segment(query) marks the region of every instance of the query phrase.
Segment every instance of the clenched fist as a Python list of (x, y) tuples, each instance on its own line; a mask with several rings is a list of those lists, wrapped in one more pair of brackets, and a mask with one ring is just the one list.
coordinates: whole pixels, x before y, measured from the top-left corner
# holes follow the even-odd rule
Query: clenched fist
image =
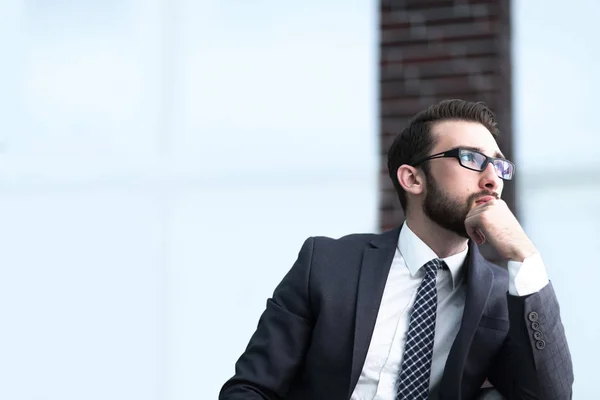
[(487, 196), (480, 200), (476, 206), (467, 214), (465, 221), (465, 226), (467, 233), (477, 244), (481, 245), (487, 240), (496, 250), (501, 256), (508, 260), (522, 262), (524, 259), (537, 252), (536, 248), (504, 201), (491, 196)]

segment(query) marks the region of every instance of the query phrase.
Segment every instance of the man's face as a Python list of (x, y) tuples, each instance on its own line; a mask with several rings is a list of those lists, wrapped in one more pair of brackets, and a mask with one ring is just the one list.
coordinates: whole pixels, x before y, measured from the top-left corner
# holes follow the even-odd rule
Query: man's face
[[(493, 165), (489, 164), (484, 171), (480, 172), (467, 169), (461, 166), (457, 158), (442, 158), (427, 161), (428, 169), (425, 197), (422, 204), (423, 211), (427, 217), (440, 226), (468, 239), (464, 224), (466, 216), (472, 208), (479, 204), (478, 200), (487, 195), (499, 198), (503, 188), (503, 181), (496, 174)], [(493, 157), (498, 157), (500, 152), (497, 143), (487, 128), (478, 123), (461, 121), (444, 121), (433, 126), (432, 130), (436, 144), (431, 154), (441, 153), (457, 147), (466, 147), (478, 149), (483, 154)]]

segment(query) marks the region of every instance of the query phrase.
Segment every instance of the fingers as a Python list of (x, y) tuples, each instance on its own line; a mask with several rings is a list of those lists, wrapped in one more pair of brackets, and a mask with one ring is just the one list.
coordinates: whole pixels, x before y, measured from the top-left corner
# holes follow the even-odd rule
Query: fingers
[(485, 244), (486, 238), (484, 232), (477, 225), (478, 221), (475, 219), (471, 219), (467, 224), (466, 220), (465, 223), (466, 231), (468, 235), (473, 241), (479, 245)]
[(482, 225), (483, 224), (482, 217), (484, 213), (490, 212), (490, 208), (495, 207), (495, 202), (496, 201), (492, 200), (485, 203), (480, 204), (473, 208), (467, 215), (465, 222), (465, 227), (468, 235), (473, 241), (479, 245), (483, 245), (486, 241), (486, 237)]
[(481, 245), (485, 243), (486, 241), (486, 237), (482, 230), (478, 228), (476, 228), (475, 231), (477, 238), (476, 243), (479, 245)]
[(502, 210), (501, 212), (502, 206), (506, 204), (500, 199), (495, 199), (478, 205), (470, 210), (465, 219), (465, 227), (468, 235), (473, 241), (479, 245), (484, 244), (487, 240), (485, 231), (487, 226), (486, 221), (489, 222), (490, 218), (495, 219), (501, 218)]

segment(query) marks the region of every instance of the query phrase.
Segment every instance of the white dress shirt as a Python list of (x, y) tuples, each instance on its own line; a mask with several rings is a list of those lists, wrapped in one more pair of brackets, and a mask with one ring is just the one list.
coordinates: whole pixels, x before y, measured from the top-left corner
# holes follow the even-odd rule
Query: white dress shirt
[[(410, 319), (410, 315), (416, 296), (417, 290), (424, 276), (421, 267), (429, 261), (438, 257), (405, 223), (400, 233), (397, 247), (386, 283), (371, 340), (364, 365), (350, 400), (394, 400)], [(438, 271), (436, 283), (438, 303), (430, 380), (430, 398), (437, 398), (437, 391), (451, 347), (459, 330), (465, 303), (466, 290), (464, 264), (468, 251), (468, 247), (459, 253), (443, 259), (449, 268)], [(523, 296), (540, 290), (549, 282), (541, 256), (537, 254), (526, 259), (523, 263), (510, 261), (508, 265), (509, 273), (509, 294)]]

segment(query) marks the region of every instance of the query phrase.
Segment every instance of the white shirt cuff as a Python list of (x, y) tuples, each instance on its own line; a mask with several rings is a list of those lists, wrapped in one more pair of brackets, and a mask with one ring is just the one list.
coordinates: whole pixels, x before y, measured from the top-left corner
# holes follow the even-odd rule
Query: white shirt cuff
[(543, 261), (539, 253), (527, 257), (523, 262), (511, 261), (508, 262), (509, 282), (509, 294), (515, 296), (524, 296), (538, 292), (547, 285), (549, 281)]

